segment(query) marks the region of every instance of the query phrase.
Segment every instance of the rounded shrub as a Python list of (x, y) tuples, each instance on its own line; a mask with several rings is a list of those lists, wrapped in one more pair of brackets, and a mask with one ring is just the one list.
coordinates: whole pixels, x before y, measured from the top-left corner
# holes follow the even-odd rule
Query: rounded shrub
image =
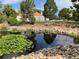
[(17, 53), (25, 51), (28, 53), (30, 51), (34, 48), (33, 42), (27, 39), (25, 39), (25, 36), (21, 35), (16, 35), (12, 34), (10, 35), (6, 35), (1, 37), (0, 40), (0, 56), (7, 55), (5, 54)]
[(14, 17), (9, 17), (7, 20), (7, 22), (11, 25), (18, 25), (22, 22), (16, 21), (18, 20)]
[(0, 15), (0, 23), (2, 23), (6, 21), (7, 17), (3, 15)]

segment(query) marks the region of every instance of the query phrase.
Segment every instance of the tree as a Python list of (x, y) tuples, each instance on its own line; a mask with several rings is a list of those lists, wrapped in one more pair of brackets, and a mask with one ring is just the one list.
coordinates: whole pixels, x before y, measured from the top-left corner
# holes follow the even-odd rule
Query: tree
[(47, 1), (44, 6), (43, 16), (44, 14), (45, 18), (49, 18), (50, 20), (53, 19), (54, 16), (57, 11), (58, 10), (56, 5), (54, 1), (55, 0), (47, 0)]
[(21, 3), (21, 7), (19, 8), (21, 8), (21, 12), (24, 20), (25, 20), (31, 16), (29, 15), (33, 16), (34, 9), (35, 5), (34, 4), (34, 0), (26, 0)]
[(20, 9), (21, 7), (22, 18), (25, 19), (27, 18), (28, 10), (28, 5), (27, 7), (26, 2), (23, 1), (21, 4), (21, 5)]
[(79, 0), (70, 0), (72, 1), (75, 8), (73, 11), (73, 20), (78, 21), (79, 21)]
[(35, 9), (35, 12), (37, 12), (41, 13), (42, 11), (43, 10)]
[(16, 13), (15, 10), (13, 10), (11, 6), (7, 4), (7, 5), (4, 6), (3, 12), (7, 17), (12, 16), (12, 17), (16, 17)]
[(60, 18), (69, 19), (67, 20), (71, 19), (72, 15), (72, 11), (68, 8), (63, 8), (60, 12), (59, 10), (59, 14), (58, 14)]

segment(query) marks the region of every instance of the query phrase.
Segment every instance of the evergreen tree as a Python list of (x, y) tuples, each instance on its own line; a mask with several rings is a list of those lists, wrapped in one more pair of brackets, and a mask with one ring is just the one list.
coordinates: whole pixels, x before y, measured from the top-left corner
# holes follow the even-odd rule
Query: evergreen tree
[(50, 18), (48, 19), (52, 20), (54, 16), (57, 11), (58, 10), (55, 2), (53, 1), (55, 0), (47, 0), (47, 1), (44, 6), (43, 16), (44, 14), (45, 18)]
[(66, 19), (69, 20), (72, 18), (72, 11), (68, 8), (63, 8), (60, 12), (59, 10), (59, 14), (58, 14), (60, 18)]
[(21, 3), (21, 7), (19, 8), (21, 8), (21, 12), (23, 17), (24, 20), (25, 18), (25, 20), (30, 17), (29, 15), (31, 14), (33, 17), (34, 7), (35, 7), (34, 2), (33, 0), (26, 0)]
[(72, 0), (73, 4), (75, 8), (75, 10), (73, 10), (73, 20), (78, 21), (79, 21), (79, 0)]
[(4, 6), (3, 12), (7, 17), (12, 16), (12, 17), (16, 17), (16, 13), (15, 10), (13, 10), (11, 6), (7, 4), (7, 5)]

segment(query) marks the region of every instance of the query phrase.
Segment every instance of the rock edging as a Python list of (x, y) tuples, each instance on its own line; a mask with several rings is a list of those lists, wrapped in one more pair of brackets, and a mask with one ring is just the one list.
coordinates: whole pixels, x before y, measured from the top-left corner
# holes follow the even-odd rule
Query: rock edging
[(30, 54), (25, 56), (23, 55), (19, 57), (15, 58), (18, 59), (79, 59), (79, 45), (72, 45), (68, 46), (58, 46), (50, 48), (46, 48), (42, 50), (34, 52)]

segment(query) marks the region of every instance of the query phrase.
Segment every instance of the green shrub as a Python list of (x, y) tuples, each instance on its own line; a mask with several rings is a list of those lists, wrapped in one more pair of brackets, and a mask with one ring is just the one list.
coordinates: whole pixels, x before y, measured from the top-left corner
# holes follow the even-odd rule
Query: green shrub
[(30, 24), (34, 24), (35, 22), (35, 17), (31, 16), (29, 16), (30, 23), (29, 21)]
[(7, 31), (11, 34), (21, 34), (21, 32), (17, 31)]
[(31, 51), (34, 46), (32, 41), (31, 41), (27, 39), (25, 39), (25, 36), (21, 35), (16, 35), (10, 34), (12, 35), (6, 35), (1, 37), (0, 40), (0, 56), (1, 56), (12, 53), (16, 53), (17, 51), (17, 53), (25, 51), (27, 52)]
[(16, 21), (18, 20), (14, 17), (9, 17), (7, 21), (10, 25), (18, 25), (22, 22)]
[(0, 23), (2, 23), (6, 21), (7, 17), (3, 15), (0, 15)]
[(79, 37), (74, 37), (74, 40), (75, 44), (79, 44)]

